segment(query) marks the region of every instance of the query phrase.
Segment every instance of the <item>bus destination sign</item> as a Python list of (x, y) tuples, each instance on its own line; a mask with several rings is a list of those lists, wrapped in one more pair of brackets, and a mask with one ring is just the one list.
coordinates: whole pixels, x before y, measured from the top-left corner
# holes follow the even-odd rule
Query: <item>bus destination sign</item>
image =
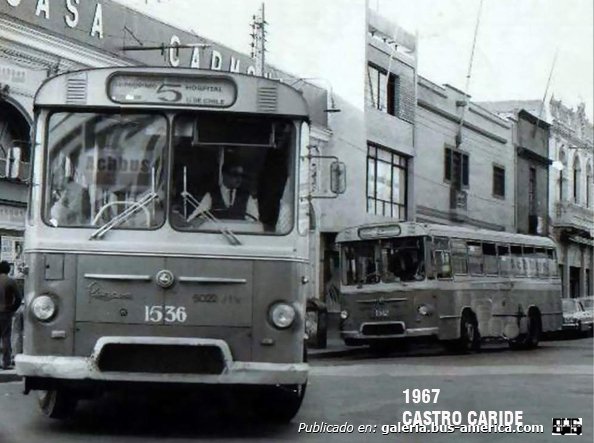
[(236, 96), (236, 86), (231, 80), (224, 78), (218, 78), (194, 76), (165, 76), (117, 74), (111, 78), (108, 88), (108, 93), (111, 100), (117, 103), (130, 104), (149, 104), (190, 106), (222, 108), (229, 107), (234, 103)]

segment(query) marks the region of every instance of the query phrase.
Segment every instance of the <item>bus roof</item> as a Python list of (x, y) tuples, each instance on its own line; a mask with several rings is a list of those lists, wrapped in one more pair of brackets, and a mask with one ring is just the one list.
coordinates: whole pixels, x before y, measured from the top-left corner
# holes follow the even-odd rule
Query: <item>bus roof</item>
[(430, 224), (411, 222), (397, 222), (393, 223), (382, 223), (361, 225), (347, 228), (340, 232), (337, 236), (336, 243), (386, 238), (404, 237), (415, 236), (440, 236), (454, 238), (461, 238), (471, 240), (517, 244), (527, 244), (539, 247), (556, 247), (554, 241), (546, 237), (526, 235), (500, 231), (494, 231), (470, 227), (464, 227), (448, 225)]
[(35, 97), (35, 107), (77, 107), (127, 109), (175, 109), (220, 111), (277, 115), (308, 118), (307, 104), (301, 92), (277, 80), (243, 74), (218, 71), (186, 68), (138, 67), (112, 67), (110, 68), (94, 68), (64, 73), (46, 80), (39, 89)]

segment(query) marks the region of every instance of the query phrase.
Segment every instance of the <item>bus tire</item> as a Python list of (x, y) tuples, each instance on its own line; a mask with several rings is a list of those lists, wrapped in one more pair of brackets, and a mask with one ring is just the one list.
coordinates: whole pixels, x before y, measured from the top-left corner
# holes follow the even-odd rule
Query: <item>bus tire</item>
[(256, 410), (259, 418), (266, 422), (281, 423), (287, 423), (291, 421), (300, 409), (305, 394), (307, 382), (303, 384), (289, 385), (265, 386), (261, 387), (261, 391), (258, 396)]
[(514, 339), (509, 341), (510, 347), (513, 349), (533, 349), (538, 347), (542, 330), (541, 320), (540, 316), (537, 312), (531, 311), (528, 316), (528, 323), (527, 332)]
[(464, 311), (461, 318), (460, 327), (460, 336), (458, 340), (455, 340), (454, 345), (455, 350), (462, 353), (470, 353), (479, 351), (481, 342), (478, 326), (475, 316), (469, 311)]
[(38, 391), (38, 402), (41, 412), (46, 416), (53, 419), (65, 419), (72, 415), (76, 407), (77, 399), (70, 393), (64, 390), (60, 390), (54, 389), (55, 390)]

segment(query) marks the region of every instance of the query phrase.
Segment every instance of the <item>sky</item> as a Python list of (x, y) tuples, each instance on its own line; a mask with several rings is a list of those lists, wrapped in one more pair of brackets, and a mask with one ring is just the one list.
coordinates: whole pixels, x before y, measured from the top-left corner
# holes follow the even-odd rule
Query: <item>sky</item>
[[(592, 121), (594, 101), (594, 13), (592, 0), (483, 0), (480, 16), (475, 52), (468, 91), (474, 101), (543, 99), (550, 74), (551, 76), (547, 99), (552, 95), (574, 109), (581, 102), (585, 102), (587, 116)], [(308, 71), (308, 64), (300, 63), (299, 54), (282, 49), (289, 39), (303, 39), (308, 33), (309, 7), (322, 1), (340, 3), (363, 0), (116, 0), (121, 3), (242, 52), (249, 53), (251, 19), (264, 2), (268, 27), (267, 61), (276, 67), (301, 77), (315, 77), (315, 72)], [(369, 7), (387, 18), (419, 36), (418, 60), (419, 74), (438, 84), (448, 83), (460, 89), (465, 89), (473, 38), (481, 0), (369, 0)], [(304, 51), (312, 51), (316, 49), (304, 45)]]

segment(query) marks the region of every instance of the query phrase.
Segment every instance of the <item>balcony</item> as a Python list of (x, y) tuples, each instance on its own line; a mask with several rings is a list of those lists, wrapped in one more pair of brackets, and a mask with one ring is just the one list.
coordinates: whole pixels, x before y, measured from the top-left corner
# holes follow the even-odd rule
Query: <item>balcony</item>
[(21, 161), (4, 158), (0, 158), (0, 180), (4, 179), (13, 181), (26, 183), (29, 179), (30, 171), (30, 163)]
[(555, 210), (552, 224), (554, 228), (571, 228), (585, 231), (591, 234), (594, 233), (594, 208), (586, 208), (571, 202), (564, 201), (555, 203)]

